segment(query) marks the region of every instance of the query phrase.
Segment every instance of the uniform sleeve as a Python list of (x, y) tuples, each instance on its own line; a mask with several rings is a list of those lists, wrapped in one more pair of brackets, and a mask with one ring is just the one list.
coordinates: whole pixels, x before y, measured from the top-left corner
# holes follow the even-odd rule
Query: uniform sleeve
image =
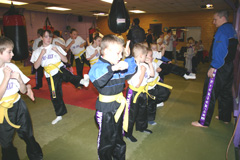
[(91, 56), (91, 52), (90, 47), (89, 45), (86, 49), (86, 58), (89, 58)]
[(39, 50), (34, 50), (36, 51), (33, 51), (30, 61), (32, 63), (36, 62), (39, 56), (40, 55), (36, 52)]
[(129, 79), (136, 73), (137, 69), (137, 64), (135, 63), (135, 59), (134, 58), (130, 56), (131, 57), (127, 57), (124, 61), (128, 63), (128, 69), (127, 69), (125, 73), (124, 71), (125, 77), (125, 79), (128, 80)]
[(111, 68), (111, 65), (107, 65), (103, 64), (102, 66), (98, 65), (98, 63), (97, 63), (90, 69), (89, 74), (89, 76), (91, 81), (94, 85), (96, 87), (104, 87), (107, 83), (112, 77), (114, 73)]
[(229, 41), (228, 37), (224, 34), (223, 34), (221, 30), (218, 30), (215, 35), (213, 49), (212, 55), (212, 59), (211, 66), (216, 69), (218, 69), (224, 65), (225, 61), (225, 57), (227, 56), (228, 50), (228, 45)]
[(22, 72), (17, 66), (13, 64), (12, 66), (12, 70), (19, 73), (21, 77), (22, 81), (23, 79), (24, 84), (25, 84), (30, 81), (30, 79), (22, 73)]
[(66, 56), (67, 54), (60, 46), (56, 46), (59, 51), (62, 55)]
[(71, 40), (69, 38), (66, 42), (66, 46), (65, 44), (66, 47), (70, 44)]

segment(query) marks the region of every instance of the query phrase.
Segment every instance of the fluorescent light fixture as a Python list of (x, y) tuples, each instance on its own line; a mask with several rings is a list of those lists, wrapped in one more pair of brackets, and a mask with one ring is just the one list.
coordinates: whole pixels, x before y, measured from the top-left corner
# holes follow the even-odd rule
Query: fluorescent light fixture
[(62, 11), (72, 10), (68, 8), (57, 7), (51, 6), (53, 7), (45, 7), (45, 9), (55, 10)]
[(108, 16), (108, 14), (104, 13), (95, 13), (92, 15), (99, 16)]
[(213, 9), (213, 7), (214, 9), (213, 4), (206, 4), (206, 9)]
[(129, 10), (129, 12), (136, 13), (146, 13), (146, 11), (138, 10)]
[[(111, 3), (112, 5), (113, 0), (100, 0), (104, 2)], [(123, 2), (126, 4), (128, 2)]]
[(13, 5), (25, 5), (29, 3), (16, 1), (4, 0), (0, 0), (0, 3), (7, 4), (11, 4), (12, 1), (13, 3)]

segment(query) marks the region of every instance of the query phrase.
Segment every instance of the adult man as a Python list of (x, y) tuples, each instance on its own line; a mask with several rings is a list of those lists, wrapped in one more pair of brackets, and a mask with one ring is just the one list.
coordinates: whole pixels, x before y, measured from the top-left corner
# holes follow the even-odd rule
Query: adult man
[(150, 47), (150, 43), (151, 45), (154, 41), (155, 40), (152, 32), (152, 29), (148, 29), (148, 32), (146, 36), (146, 41), (148, 44), (149, 49)]
[(231, 121), (231, 114), (233, 107), (232, 87), (233, 77), (233, 61), (235, 57), (238, 42), (236, 33), (232, 25), (233, 24), (228, 23), (228, 11), (219, 11), (214, 14), (213, 23), (218, 29), (214, 37), (213, 43), (212, 47), (210, 51), (211, 62), (204, 85), (203, 92), (203, 97), (201, 113), (199, 121), (192, 122), (192, 125), (198, 127), (209, 127), (213, 113), (216, 99), (218, 99), (218, 110), (219, 112), (216, 118), (222, 121), (227, 124)]
[(132, 27), (129, 31), (127, 37), (128, 40), (131, 40), (130, 45), (130, 49), (132, 49), (134, 44), (137, 43), (145, 42), (143, 41), (146, 39), (145, 34), (144, 28), (143, 30), (139, 25), (140, 21), (138, 18), (134, 18), (136, 19), (133, 19)]
[(164, 42), (166, 46), (165, 57), (166, 57), (171, 60), (172, 60), (173, 48), (173, 42), (174, 40), (171, 29), (170, 28), (167, 32), (167, 34), (164, 38)]

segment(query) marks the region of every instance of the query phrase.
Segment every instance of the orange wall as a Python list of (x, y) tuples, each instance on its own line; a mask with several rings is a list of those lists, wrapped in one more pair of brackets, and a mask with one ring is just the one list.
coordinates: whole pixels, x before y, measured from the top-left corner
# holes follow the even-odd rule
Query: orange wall
[[(179, 12), (155, 14), (136, 14), (130, 15), (131, 23), (133, 18), (140, 18), (140, 25), (147, 33), (147, 29), (149, 29), (149, 24), (153, 24), (160, 23), (162, 24), (162, 28), (167, 27), (201, 27), (201, 38), (205, 47), (205, 49), (209, 50), (211, 46), (212, 41), (216, 28), (212, 23), (214, 12), (215, 11), (200, 11), (196, 12)], [(108, 23), (108, 18), (106, 17), (99, 17), (97, 21), (97, 25), (100, 29), (103, 34), (114, 34), (109, 30)], [(185, 42), (180, 42), (178, 46), (177, 45), (177, 49), (180, 49), (181, 47), (186, 45), (186, 39)], [(122, 34), (125, 39), (126, 37), (127, 32), (126, 32)], [(230, 16), (230, 20), (233, 20), (232, 16)]]

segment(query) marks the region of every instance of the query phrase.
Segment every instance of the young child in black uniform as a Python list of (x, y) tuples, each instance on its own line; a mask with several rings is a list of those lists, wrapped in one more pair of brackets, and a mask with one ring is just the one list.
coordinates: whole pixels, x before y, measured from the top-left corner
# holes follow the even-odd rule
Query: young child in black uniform
[(70, 82), (77, 88), (83, 85), (86, 87), (89, 85), (89, 79), (88, 75), (84, 75), (84, 79), (83, 80), (80, 76), (76, 76), (66, 69), (63, 63), (67, 63), (67, 59), (66, 57), (67, 53), (59, 46), (53, 45), (51, 44), (52, 40), (52, 36), (53, 36), (50, 30), (45, 30), (41, 36), (41, 37), (43, 41), (43, 45), (33, 52), (30, 62), (34, 63), (34, 66), (36, 69), (41, 66), (44, 67), (44, 73), (47, 80), (51, 96), (52, 103), (53, 103), (57, 118), (52, 121), (53, 125), (57, 123), (58, 121), (62, 120), (62, 116), (67, 113), (67, 110), (63, 100), (62, 87), (62, 82)]
[(22, 97), (18, 94), (19, 90), (23, 94), (27, 92), (27, 94), (33, 101), (34, 99), (32, 92), (32, 90), (28, 87), (32, 86), (26, 84), (30, 79), (24, 75), (16, 65), (11, 63), (10, 62), (14, 54), (12, 52), (14, 44), (9, 38), (4, 37), (0, 37), (0, 142), (2, 149), (2, 160), (20, 160), (18, 155), (17, 150), (13, 145), (13, 137), (16, 130), (20, 138), (24, 140), (26, 144), (27, 153), (29, 160), (41, 160), (43, 157), (42, 151), (39, 145), (36, 141), (33, 135), (33, 132), (31, 119), (25, 103), (21, 98)]
[[(98, 141), (98, 156), (100, 160), (115, 159), (121, 160), (125, 160), (126, 145), (123, 139), (123, 132), (122, 128), (127, 132), (128, 113), (128, 109), (126, 109), (126, 100), (122, 93), (125, 86), (125, 80), (129, 79), (137, 70), (137, 66), (133, 57), (128, 57), (130, 55), (129, 44), (130, 42), (127, 43), (127, 51), (125, 56), (127, 57), (124, 61), (121, 61), (122, 57), (123, 46), (124, 44), (123, 40), (113, 35), (107, 35), (102, 39), (101, 46), (101, 55), (97, 63), (92, 66), (89, 72), (89, 76), (91, 81), (98, 91), (99, 92), (99, 96), (96, 102), (96, 112), (95, 119), (97, 124), (99, 128)], [(125, 107), (124, 122), (123, 119), (122, 113)]]
[(133, 55), (138, 66), (138, 70), (130, 80), (129, 78), (128, 82), (129, 86), (127, 90), (127, 101), (130, 102), (129, 109), (129, 120), (128, 131), (125, 135), (130, 141), (135, 142), (138, 140), (132, 135), (134, 123), (136, 122), (136, 130), (141, 132), (152, 133), (152, 131), (147, 129), (148, 125), (147, 112), (147, 100), (146, 89), (147, 81), (149, 77), (154, 77), (154, 73), (155, 73), (153, 68), (152, 61), (148, 60), (146, 60), (147, 52), (147, 48), (142, 44), (138, 43), (133, 46)]

